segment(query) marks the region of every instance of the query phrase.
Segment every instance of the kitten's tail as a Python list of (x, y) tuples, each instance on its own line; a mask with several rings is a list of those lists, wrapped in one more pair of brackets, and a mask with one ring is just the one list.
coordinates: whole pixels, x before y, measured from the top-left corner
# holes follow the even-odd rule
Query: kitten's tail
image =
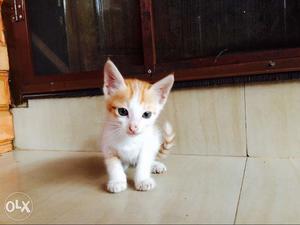
[(163, 159), (167, 157), (171, 150), (171, 149), (174, 145), (175, 138), (175, 134), (173, 130), (172, 126), (169, 122), (165, 122), (164, 126), (163, 127), (163, 143), (162, 143), (159, 151), (157, 155), (158, 160), (159, 159)]

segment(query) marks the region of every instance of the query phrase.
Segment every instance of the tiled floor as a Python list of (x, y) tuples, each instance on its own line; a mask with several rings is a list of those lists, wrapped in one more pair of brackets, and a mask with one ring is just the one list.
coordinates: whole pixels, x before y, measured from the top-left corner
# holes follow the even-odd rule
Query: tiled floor
[(265, 223), (278, 224), (300, 224), (300, 197), (299, 193), (300, 187), (300, 159), (262, 159), (248, 159), (247, 163), (245, 176), (238, 212), (237, 223), (248, 224), (253, 224), (257, 223), (261, 224)]
[[(29, 101), (29, 108), (13, 108), (16, 137), (15, 146), (24, 149), (36, 149), (3, 154), (0, 158), (0, 209), (9, 193), (23, 191), (32, 197), (35, 207), (33, 214), (25, 223), (205, 223), (300, 223), (300, 150), (300, 128), (299, 123), (300, 100), (300, 81), (223, 87), (177, 90), (172, 92), (162, 116), (162, 122), (166, 119), (171, 120), (176, 132), (176, 148), (166, 163), (169, 169), (167, 174), (155, 176), (158, 185), (155, 190), (145, 193), (138, 192), (133, 189), (132, 180), (129, 179), (129, 189), (125, 192), (114, 195), (105, 192), (105, 183), (106, 177), (100, 154), (92, 152), (99, 148), (97, 142), (104, 116), (103, 97), (96, 97), (38, 100)], [(2, 210), (0, 210), (0, 223), (13, 223)], [(129, 178), (132, 177), (133, 170), (129, 170)]]
[[(20, 191), (26, 193), (32, 198), (34, 205), (34, 210), (31, 216), (24, 223), (145, 223), (221, 223), (231, 224), (235, 222), (240, 223), (300, 223), (300, 199), (299, 195), (300, 185), (300, 160), (280, 159), (271, 159), (236, 157), (217, 157), (190, 155), (171, 155), (165, 162), (169, 168), (167, 174), (154, 176), (158, 184), (156, 189), (150, 192), (138, 192), (133, 189), (132, 182), (133, 169), (129, 170), (129, 189), (119, 194), (110, 194), (105, 191), (105, 183), (106, 177), (100, 154), (91, 152), (23, 151), (17, 151), (0, 156), (0, 203), (3, 208), (6, 197), (13, 192)], [(0, 214), (0, 223), (14, 223), (1, 209)]]

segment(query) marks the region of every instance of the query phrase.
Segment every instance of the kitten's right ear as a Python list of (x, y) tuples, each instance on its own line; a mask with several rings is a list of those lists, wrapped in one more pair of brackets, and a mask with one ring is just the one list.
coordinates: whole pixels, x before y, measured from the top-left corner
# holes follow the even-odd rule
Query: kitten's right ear
[(109, 59), (108, 59), (104, 66), (104, 82), (103, 91), (105, 96), (109, 96), (113, 94), (117, 91), (126, 88), (126, 85), (124, 79), (119, 71), (112, 61)]

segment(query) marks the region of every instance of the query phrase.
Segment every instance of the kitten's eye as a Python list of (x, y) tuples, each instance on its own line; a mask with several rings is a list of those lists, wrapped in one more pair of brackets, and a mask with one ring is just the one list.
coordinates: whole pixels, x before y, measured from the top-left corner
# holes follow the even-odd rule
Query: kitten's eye
[(146, 113), (145, 111), (143, 115), (142, 116), (143, 118), (148, 119), (152, 116), (152, 113), (148, 111)]
[(127, 109), (123, 108), (118, 108), (118, 112), (120, 116), (128, 116), (128, 112)]

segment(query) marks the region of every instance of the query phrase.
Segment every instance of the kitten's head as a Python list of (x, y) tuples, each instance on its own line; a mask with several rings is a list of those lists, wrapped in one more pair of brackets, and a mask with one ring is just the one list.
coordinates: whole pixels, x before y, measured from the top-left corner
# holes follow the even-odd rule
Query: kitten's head
[(104, 83), (103, 90), (106, 102), (106, 105), (108, 113), (112, 126), (117, 126), (118, 131), (126, 134), (129, 136), (136, 136), (142, 133), (146, 129), (154, 124), (159, 114), (167, 100), (167, 98), (174, 82), (174, 74), (169, 75), (152, 85), (149, 83), (135, 79), (124, 79), (112, 61), (108, 60), (104, 67)]

